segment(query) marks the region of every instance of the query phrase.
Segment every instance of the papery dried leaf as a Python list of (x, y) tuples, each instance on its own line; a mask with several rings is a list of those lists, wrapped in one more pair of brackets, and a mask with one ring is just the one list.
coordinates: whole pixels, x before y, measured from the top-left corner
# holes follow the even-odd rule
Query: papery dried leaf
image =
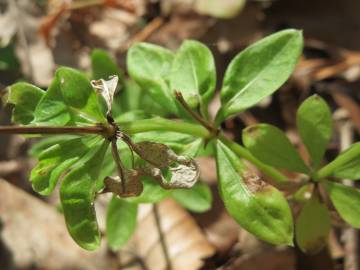
[(118, 81), (118, 76), (114, 75), (114, 76), (109, 77), (109, 80), (99, 79), (101, 80), (92, 80), (91, 83), (94, 88), (98, 90), (105, 100), (107, 105), (107, 114), (110, 114), (112, 106), (113, 100), (114, 95), (117, 87)]
[(145, 166), (139, 169), (139, 173), (143, 175), (149, 176), (155, 179), (159, 184), (159, 185), (165, 189), (188, 188), (193, 187), (198, 180), (200, 174), (199, 169), (195, 161), (191, 160), (187, 165), (183, 164), (177, 166), (169, 169), (170, 173), (170, 180), (167, 180), (163, 175), (162, 171), (158, 168), (154, 167), (150, 165)]
[(135, 144), (135, 152), (143, 159), (147, 161), (154, 166), (158, 168), (165, 168), (171, 165), (172, 163), (177, 162), (181, 164), (188, 164), (190, 160), (183, 156), (179, 156), (170, 148), (164, 144), (146, 141)]
[(121, 197), (133, 197), (138, 196), (142, 193), (143, 189), (143, 185), (141, 181), (139, 179), (139, 173), (135, 170), (126, 170), (124, 171), (125, 191), (122, 189), (122, 185), (120, 177), (107, 177), (104, 179), (105, 187), (113, 193)]
[(171, 173), (172, 174), (169, 182), (165, 183), (173, 188), (175, 187), (178, 188), (190, 188), (196, 183), (199, 178), (199, 170), (197, 164), (193, 160), (189, 165), (185, 165), (181, 164), (179, 166), (170, 169)]
[[(200, 269), (204, 264), (205, 258), (210, 257), (215, 253), (215, 249), (209, 242), (191, 215), (185, 210), (172, 200), (168, 199), (158, 204), (159, 223), (161, 228), (171, 264), (171, 269), (176, 270), (193, 270)], [(154, 213), (150, 204), (143, 204), (139, 206), (138, 215), (138, 226), (132, 238), (121, 251), (120, 258), (122, 265), (127, 265), (133, 262), (131, 269), (154, 269), (161, 270), (170, 269), (166, 265), (164, 254), (159, 236), (158, 230)], [(138, 264), (135, 262), (142, 262)]]

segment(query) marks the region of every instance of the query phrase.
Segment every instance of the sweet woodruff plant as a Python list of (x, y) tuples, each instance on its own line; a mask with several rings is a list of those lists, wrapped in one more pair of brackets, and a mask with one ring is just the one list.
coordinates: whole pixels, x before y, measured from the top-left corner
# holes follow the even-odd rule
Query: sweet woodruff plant
[[(29, 176), (33, 189), (43, 195), (49, 195), (59, 182), (61, 204), (69, 233), (80, 246), (88, 250), (99, 248), (101, 238), (93, 202), (105, 193), (113, 193), (107, 212), (106, 236), (111, 249), (118, 249), (130, 238), (135, 228), (138, 205), (142, 203), (156, 203), (169, 196), (191, 211), (200, 212), (210, 209), (212, 197), (208, 186), (199, 179), (199, 169), (194, 157), (211, 156), (217, 160), (218, 189), (227, 211), (242, 227), (259, 238), (273, 244), (293, 245), (295, 237), (298, 246), (305, 252), (316, 252), (325, 246), (331, 223), (328, 207), (334, 208), (345, 221), (355, 228), (360, 228), (360, 193), (358, 189), (343, 185), (341, 179), (360, 179), (360, 144), (356, 143), (325, 166), (323, 156), (332, 134), (331, 113), (325, 101), (320, 96), (311, 96), (302, 103), (297, 113), (297, 128), (310, 157), (310, 162), (305, 162), (281, 130), (269, 124), (257, 124), (243, 129), (243, 146), (227, 138), (221, 130), (221, 122), (256, 105), (259, 101), (275, 92), (291, 75), (302, 52), (303, 40), (301, 31), (289, 29), (270, 35), (240, 52), (228, 66), (220, 89), (221, 105), (215, 119), (210, 119), (207, 106), (214, 96), (216, 83), (216, 74), (214, 60), (210, 50), (199, 41), (186, 40), (175, 53), (162, 47), (146, 43), (137, 43), (128, 50), (127, 69), (130, 77), (126, 78), (110, 56), (102, 50), (93, 50), (91, 57), (93, 71), (89, 74), (66, 67), (59, 68), (47, 91), (22, 81), (8, 87), (2, 99), (12, 107), (12, 121), (17, 125), (1, 127), (0, 133), (30, 134), (43, 139), (34, 145), (29, 154), (39, 161)], [(301, 205), (302, 209), (294, 222), (287, 198)], [(294, 181), (283, 174), (284, 170), (301, 174), (301, 181)], [(258, 168), (265, 177), (260, 177), (242, 160), (247, 160)], [(283, 189), (288, 191), (284, 197)]]

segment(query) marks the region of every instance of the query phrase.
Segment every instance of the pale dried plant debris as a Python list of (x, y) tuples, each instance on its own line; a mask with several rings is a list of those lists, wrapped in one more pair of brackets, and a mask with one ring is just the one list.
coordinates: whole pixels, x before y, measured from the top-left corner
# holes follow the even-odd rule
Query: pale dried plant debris
[(101, 79), (97, 80), (92, 80), (91, 83), (94, 88), (100, 93), (105, 100), (107, 105), (107, 115), (111, 114), (111, 110), (114, 96), (117, 88), (118, 82), (118, 76), (114, 75), (110, 76), (108, 80)]
[[(124, 173), (124, 178), (126, 179), (122, 179), (121, 180), (119, 176), (113, 177), (106, 177), (104, 181), (105, 185), (106, 188), (113, 193), (121, 197), (131, 197), (138, 196), (142, 193), (143, 189), (143, 185), (139, 178), (139, 173), (135, 170), (125, 170)], [(121, 181), (125, 181), (125, 192), (122, 188), (122, 186)]]

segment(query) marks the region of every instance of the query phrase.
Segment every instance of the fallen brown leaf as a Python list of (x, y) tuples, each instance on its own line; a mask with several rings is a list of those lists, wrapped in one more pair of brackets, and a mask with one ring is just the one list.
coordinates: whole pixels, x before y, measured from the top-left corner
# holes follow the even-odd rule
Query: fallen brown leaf
[[(0, 267), (2, 270), (13, 269), (45, 269), (49, 270), (72, 269), (96, 270), (99, 269), (112, 269), (117, 265), (115, 261), (107, 255), (107, 249), (105, 243), (98, 251), (90, 253), (78, 247), (70, 237), (66, 229), (63, 216), (52, 207), (28, 194), (5, 181), (0, 178), (0, 254), (9, 254), (6, 257), (0, 256)], [(4, 264), (11, 268), (3, 268)]]
[[(163, 238), (167, 248), (168, 257), (171, 262), (171, 269), (176, 270), (192, 270), (199, 269), (203, 264), (202, 260), (213, 255), (215, 251), (213, 246), (209, 243), (192, 217), (181, 207), (173, 201), (169, 199), (158, 204), (158, 211)], [(133, 237), (120, 253), (120, 258), (124, 269), (142, 269), (140, 261), (148, 269), (152, 269), (156, 270), (167, 269), (167, 265), (158, 230), (152, 205), (141, 205), (139, 210), (138, 223), (138, 227)]]

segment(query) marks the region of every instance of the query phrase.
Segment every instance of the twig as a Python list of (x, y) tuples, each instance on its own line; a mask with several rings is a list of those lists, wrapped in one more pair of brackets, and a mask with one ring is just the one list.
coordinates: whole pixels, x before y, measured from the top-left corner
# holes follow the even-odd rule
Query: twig
[(122, 191), (124, 193), (126, 193), (126, 185), (125, 180), (126, 180), (124, 176), (125, 167), (122, 162), (119, 155), (117, 147), (117, 139), (116, 137), (111, 140), (111, 149), (113, 157), (113, 158), (115, 162), (120, 179), (121, 183)]
[(215, 128), (215, 127), (211, 125), (206, 121), (197, 113), (192, 109), (191, 109), (187, 103), (184, 99), (181, 92), (179, 91), (175, 91), (175, 96), (178, 101), (183, 107), (193, 118), (207, 129), (209, 130), (209, 132), (216, 136), (219, 132), (219, 130)]
[(167, 247), (164, 236), (161, 226), (161, 224), (159, 212), (157, 204), (153, 204), (153, 211), (156, 223), (157, 231), (158, 229), (159, 238), (164, 255), (166, 263), (166, 270), (171, 270), (173, 269), (171, 263), (170, 257), (169, 256)]
[[(342, 233), (342, 238), (344, 242), (345, 255), (344, 262), (344, 270), (359, 270), (358, 257), (358, 252), (359, 248), (358, 243), (358, 234), (356, 229), (350, 227), (344, 229)], [(350, 146), (353, 141), (353, 124), (349, 121), (348, 117), (344, 118), (344, 117), (338, 118), (340, 134), (340, 146), (341, 152), (350, 147)], [(354, 186), (354, 182), (345, 178), (342, 183), (348, 186)]]
[(136, 34), (128, 41), (124, 47), (122, 47), (122, 50), (126, 50), (133, 44), (137, 42), (141, 42), (146, 40), (157, 30), (162, 26), (164, 22), (164, 18), (160, 17), (157, 17), (154, 19), (145, 26), (140, 32)]
[(100, 126), (74, 127), (70, 127), (72, 126), (67, 127), (45, 126), (0, 126), (0, 134), (89, 134), (108, 135), (108, 128), (104, 126)]

